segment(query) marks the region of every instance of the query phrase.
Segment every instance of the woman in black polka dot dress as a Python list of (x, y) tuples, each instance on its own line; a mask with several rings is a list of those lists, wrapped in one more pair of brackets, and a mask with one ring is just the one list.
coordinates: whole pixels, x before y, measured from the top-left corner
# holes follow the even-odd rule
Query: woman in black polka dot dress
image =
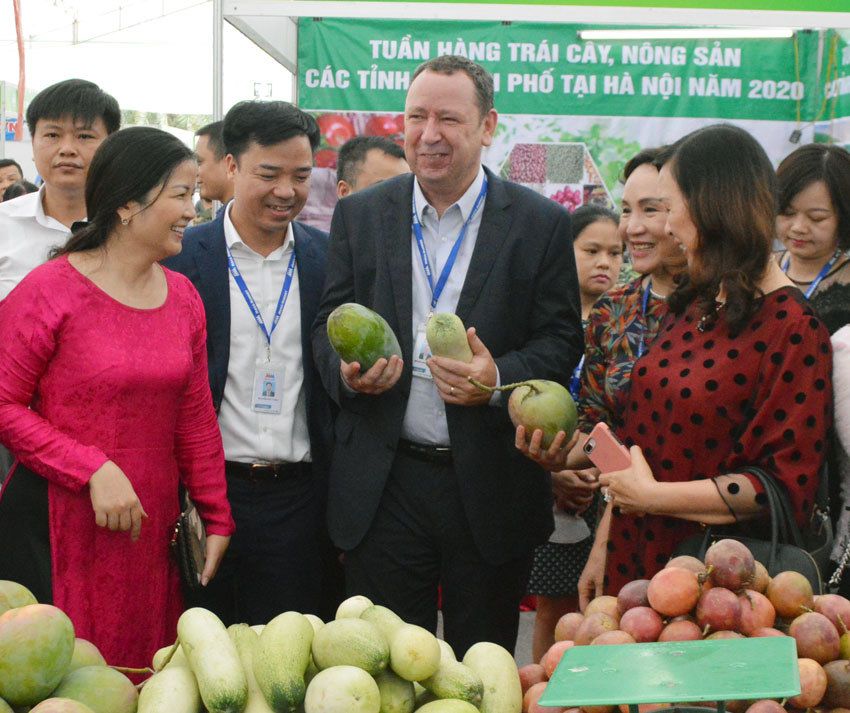
[[(659, 174), (659, 193), (668, 211), (667, 229), (682, 246), (688, 258), (688, 276), (668, 300), (672, 314), (648, 353), (636, 363), (621, 439), (632, 448), (632, 468), (599, 478), (610, 500), (607, 516), (608, 533), (600, 526), (595, 547), (582, 578), (597, 587), (604, 566), (612, 593), (630, 579), (650, 576), (664, 565), (679, 542), (699, 530), (699, 523), (726, 523), (758, 517), (763, 509), (761, 487), (756, 479), (739, 473), (747, 464), (763, 467), (786, 486), (798, 520), (802, 525), (811, 509), (824, 452), (831, 407), (831, 350), (828, 333), (805, 299), (770, 258), (774, 219), (775, 184), (770, 162), (757, 142), (743, 130), (728, 126), (713, 126), (687, 136), (672, 147)], [(604, 548), (608, 566), (600, 565), (600, 548)]]

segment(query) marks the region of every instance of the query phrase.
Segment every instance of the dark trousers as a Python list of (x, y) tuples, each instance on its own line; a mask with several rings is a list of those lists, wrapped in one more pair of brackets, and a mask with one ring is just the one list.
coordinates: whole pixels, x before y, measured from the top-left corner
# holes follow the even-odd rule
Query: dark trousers
[(475, 546), (459, 494), (456, 472), (452, 466), (421, 461), (401, 452), (396, 457), (379, 508), (364, 540), (354, 549), (345, 553), (346, 584), (348, 595), (363, 594), (377, 604), (389, 607), (405, 620), (436, 632), (438, 585), (442, 587), (442, 607), (445, 638), (460, 659), (471, 645), (479, 641), (493, 641), (514, 652), (519, 620), (519, 604), (525, 590), (533, 554), (495, 566), (484, 560)]
[(313, 477), (308, 475), (279, 480), (254, 482), (229, 475), (227, 481), (228, 495), (237, 529), (224, 556), (218, 573), (200, 593), (187, 599), (187, 606), (203, 606), (217, 614), (227, 626), (235, 623), (264, 624), (279, 614), (291, 610), (307, 613), (318, 613), (321, 601), (322, 562), (323, 550), (320, 535), (323, 520)]
[(48, 481), (20, 464), (18, 464), (5, 486), (0, 503), (0, 579), (14, 581), (27, 587), (41, 604), (49, 604), (53, 601), (50, 534), (49, 529)]

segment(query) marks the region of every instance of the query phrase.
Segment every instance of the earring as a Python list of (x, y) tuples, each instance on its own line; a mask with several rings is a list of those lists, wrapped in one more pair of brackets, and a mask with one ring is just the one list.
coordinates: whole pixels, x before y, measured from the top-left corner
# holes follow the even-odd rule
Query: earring
[(125, 226), (129, 225), (130, 221), (129, 219), (125, 218), (121, 220), (121, 224), (124, 226)]

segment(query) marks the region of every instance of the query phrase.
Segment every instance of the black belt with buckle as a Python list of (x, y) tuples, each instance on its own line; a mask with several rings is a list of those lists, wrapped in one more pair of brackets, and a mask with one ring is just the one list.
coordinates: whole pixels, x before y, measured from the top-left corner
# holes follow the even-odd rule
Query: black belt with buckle
[(311, 462), (286, 463), (245, 463), (230, 461), (225, 461), (225, 471), (227, 475), (251, 481), (268, 481), (285, 480), (310, 475), (312, 468)]
[(398, 443), (398, 450), (419, 460), (441, 464), (448, 464), (452, 462), (452, 449), (449, 447), (416, 443), (405, 439), (400, 439)]

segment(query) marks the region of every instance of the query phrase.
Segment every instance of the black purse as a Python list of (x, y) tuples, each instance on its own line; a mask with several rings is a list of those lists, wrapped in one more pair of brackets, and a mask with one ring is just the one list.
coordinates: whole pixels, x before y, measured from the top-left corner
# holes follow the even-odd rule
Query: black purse
[[(803, 533), (797, 525), (788, 495), (783, 484), (761, 468), (749, 465), (741, 471), (756, 476), (763, 485), (770, 514), (769, 536), (759, 537), (752, 534), (754, 522), (750, 521), (730, 528), (707, 526), (703, 534), (688, 538), (677, 546), (674, 555), (692, 555), (703, 561), (707, 550), (717, 540), (727, 538), (738, 540), (749, 548), (755, 558), (766, 567), (771, 577), (782, 571), (791, 570), (801, 572), (810, 582), (816, 595), (824, 592), (822, 574), (828, 572), (830, 567), (829, 557), (832, 546), (833, 534), (828, 505), (828, 478), (825, 468), (821, 474), (811, 520)], [(749, 530), (749, 534), (740, 532), (743, 527)]]
[(204, 568), (206, 556), (206, 533), (204, 524), (193, 502), (186, 495), (185, 500), (185, 506), (174, 524), (170, 547), (178, 567), (181, 583), (185, 591), (193, 592), (201, 589), (201, 575)]

